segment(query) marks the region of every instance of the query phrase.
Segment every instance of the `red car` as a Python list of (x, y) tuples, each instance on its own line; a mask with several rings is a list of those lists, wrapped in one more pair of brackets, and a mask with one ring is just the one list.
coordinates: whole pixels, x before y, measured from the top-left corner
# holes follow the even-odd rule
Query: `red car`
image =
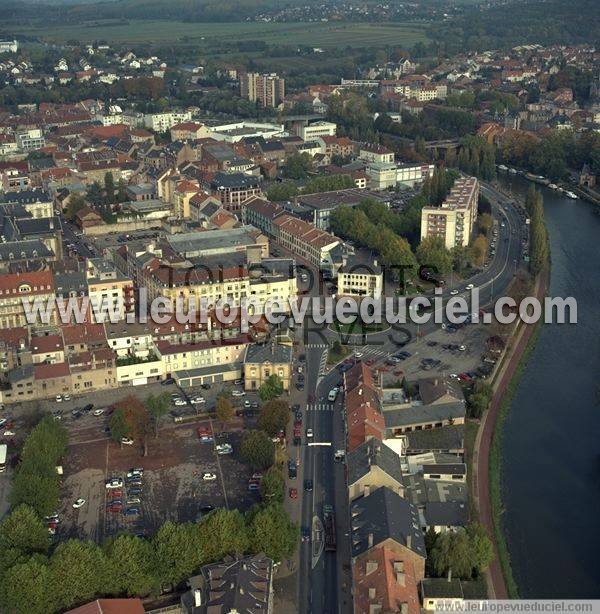
[(114, 513), (118, 513), (122, 511), (123, 509), (123, 505), (121, 504), (112, 504), (108, 506), (107, 507), (107, 512)]
[(458, 375), (458, 379), (462, 381), (467, 382), (471, 381), (473, 379), (466, 373), (462, 373)]
[(289, 491), (289, 497), (292, 499), (297, 499), (298, 494), (296, 488), (290, 488)]
[(197, 433), (199, 438), (210, 436), (210, 432), (209, 428), (205, 427), (198, 427), (197, 429)]
[(122, 496), (122, 491), (120, 490), (112, 490), (112, 489), (108, 491), (108, 496), (113, 499), (121, 498)]

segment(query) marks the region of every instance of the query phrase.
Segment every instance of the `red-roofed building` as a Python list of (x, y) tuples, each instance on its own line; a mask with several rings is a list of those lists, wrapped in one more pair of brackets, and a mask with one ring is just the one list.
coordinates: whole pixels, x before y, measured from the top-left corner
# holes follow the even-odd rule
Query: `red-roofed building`
[(64, 362), (65, 357), (63, 340), (62, 335), (51, 334), (53, 335), (36, 336), (32, 337), (30, 344), (33, 362), (34, 364), (45, 363), (51, 364)]
[(196, 139), (209, 137), (210, 133), (206, 127), (202, 124), (194, 122), (183, 122), (173, 126), (170, 130), (171, 140), (174, 141), (197, 140)]
[(64, 614), (144, 614), (145, 610), (140, 599), (136, 598), (129, 598), (125, 599), (99, 599), (68, 611)]
[[(418, 585), (423, 578), (416, 574), (413, 559), (416, 555), (408, 551), (402, 554), (387, 546), (378, 546), (356, 557), (353, 566), (354, 609), (355, 614), (363, 614), (371, 612), (401, 612), (405, 614), (419, 614), (420, 608)], [(422, 565), (416, 567), (421, 570)]]

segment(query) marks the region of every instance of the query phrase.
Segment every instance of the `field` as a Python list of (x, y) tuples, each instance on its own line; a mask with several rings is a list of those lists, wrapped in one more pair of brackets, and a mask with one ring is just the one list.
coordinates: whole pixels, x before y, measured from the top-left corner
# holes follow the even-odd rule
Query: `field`
[(35, 36), (47, 41), (60, 43), (70, 40), (85, 42), (103, 40), (113, 44), (166, 43), (177, 43), (209, 46), (211, 41), (263, 41), (268, 44), (306, 45), (325, 49), (342, 46), (361, 47), (391, 45), (409, 47), (420, 41), (427, 40), (423, 24), (409, 23), (402, 24), (350, 23), (337, 24), (327, 23), (270, 23), (250, 22), (228, 23), (189, 23), (170, 21), (140, 21), (123, 22), (94, 22), (86, 25), (64, 26), (49, 24), (37, 26), (17, 26), (11, 29), (12, 34)]

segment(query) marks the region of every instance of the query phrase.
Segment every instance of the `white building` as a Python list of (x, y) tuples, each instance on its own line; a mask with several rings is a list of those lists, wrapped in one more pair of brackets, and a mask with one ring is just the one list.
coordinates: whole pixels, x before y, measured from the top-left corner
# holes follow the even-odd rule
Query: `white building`
[(18, 44), (17, 40), (0, 40), (0, 53), (16, 53), (18, 50)]
[(182, 112), (171, 112), (148, 114), (144, 115), (144, 126), (156, 132), (164, 132), (170, 130), (171, 127), (179, 123), (186, 122), (191, 120), (191, 111), (184, 111)]
[(23, 151), (32, 151), (44, 147), (45, 141), (42, 130), (37, 128), (16, 132), (16, 142), (19, 149)]
[(297, 131), (297, 134), (305, 141), (311, 141), (319, 137), (330, 136), (336, 136), (337, 126), (335, 123), (323, 121), (318, 121), (305, 126), (300, 126)]
[(217, 126), (207, 126), (211, 138), (220, 141), (224, 141), (230, 143), (238, 142), (244, 138), (255, 137), (262, 137), (265, 139), (287, 136), (283, 124), (258, 123), (256, 122), (243, 121), (238, 123), (225, 124)]

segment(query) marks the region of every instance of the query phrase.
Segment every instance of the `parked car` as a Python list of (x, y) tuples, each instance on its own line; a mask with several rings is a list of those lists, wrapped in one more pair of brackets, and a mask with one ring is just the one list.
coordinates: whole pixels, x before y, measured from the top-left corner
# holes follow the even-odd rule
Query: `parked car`
[(175, 383), (175, 380), (172, 378), (167, 378), (161, 382), (161, 385), (168, 386), (166, 385), (171, 385)]
[(202, 396), (199, 395), (192, 397), (190, 400), (192, 404), (204, 404), (205, 402), (205, 398)]
[(301, 528), (301, 536), (302, 542), (308, 542), (310, 539), (311, 535), (309, 527), (303, 526)]
[(79, 498), (75, 500), (75, 501), (72, 505), (73, 508), (76, 509), (81, 508), (86, 502), (86, 500), (82, 498)]
[(235, 389), (231, 391), (231, 395), (234, 397), (242, 397), (246, 395), (246, 392), (242, 390)]
[(69, 394), (64, 394), (63, 396), (63, 400), (66, 401), (70, 401), (71, 399), (71, 395)]
[(94, 405), (90, 403), (91, 404), (87, 404), (81, 409), (85, 412), (88, 412), (92, 410), (94, 406)]
[(128, 496), (137, 496), (142, 494), (142, 489), (138, 487), (133, 487), (135, 488), (128, 488), (127, 493)]
[(101, 408), (93, 411), (93, 415), (97, 417), (102, 415), (103, 414), (105, 410)]
[(55, 398), (56, 402), (62, 402), (63, 400), (63, 396), (61, 394), (57, 394)]
[(289, 488), (289, 497), (292, 499), (297, 499), (298, 497), (298, 493), (296, 488)]
[(306, 437), (308, 438), (312, 438), (313, 436), (313, 429), (309, 428), (306, 431)]
[(203, 473), (202, 478), (203, 481), (213, 481), (217, 480), (217, 477), (215, 473), (208, 472), (204, 472), (206, 473)]
[(126, 437), (122, 437), (121, 440), (121, 444), (126, 445), (133, 445), (134, 441), (133, 439)]
[(308, 479), (304, 481), (304, 490), (308, 492), (312, 492), (313, 488), (313, 481), (309, 479)]
[(140, 509), (136, 507), (129, 507), (124, 511), (124, 515), (129, 516), (135, 516), (140, 514)]
[(108, 489), (122, 488), (123, 486), (123, 480), (120, 478), (111, 478), (105, 482), (105, 487)]
[(127, 505), (132, 505), (139, 504), (141, 503), (141, 499), (138, 497), (132, 497), (127, 500)]

